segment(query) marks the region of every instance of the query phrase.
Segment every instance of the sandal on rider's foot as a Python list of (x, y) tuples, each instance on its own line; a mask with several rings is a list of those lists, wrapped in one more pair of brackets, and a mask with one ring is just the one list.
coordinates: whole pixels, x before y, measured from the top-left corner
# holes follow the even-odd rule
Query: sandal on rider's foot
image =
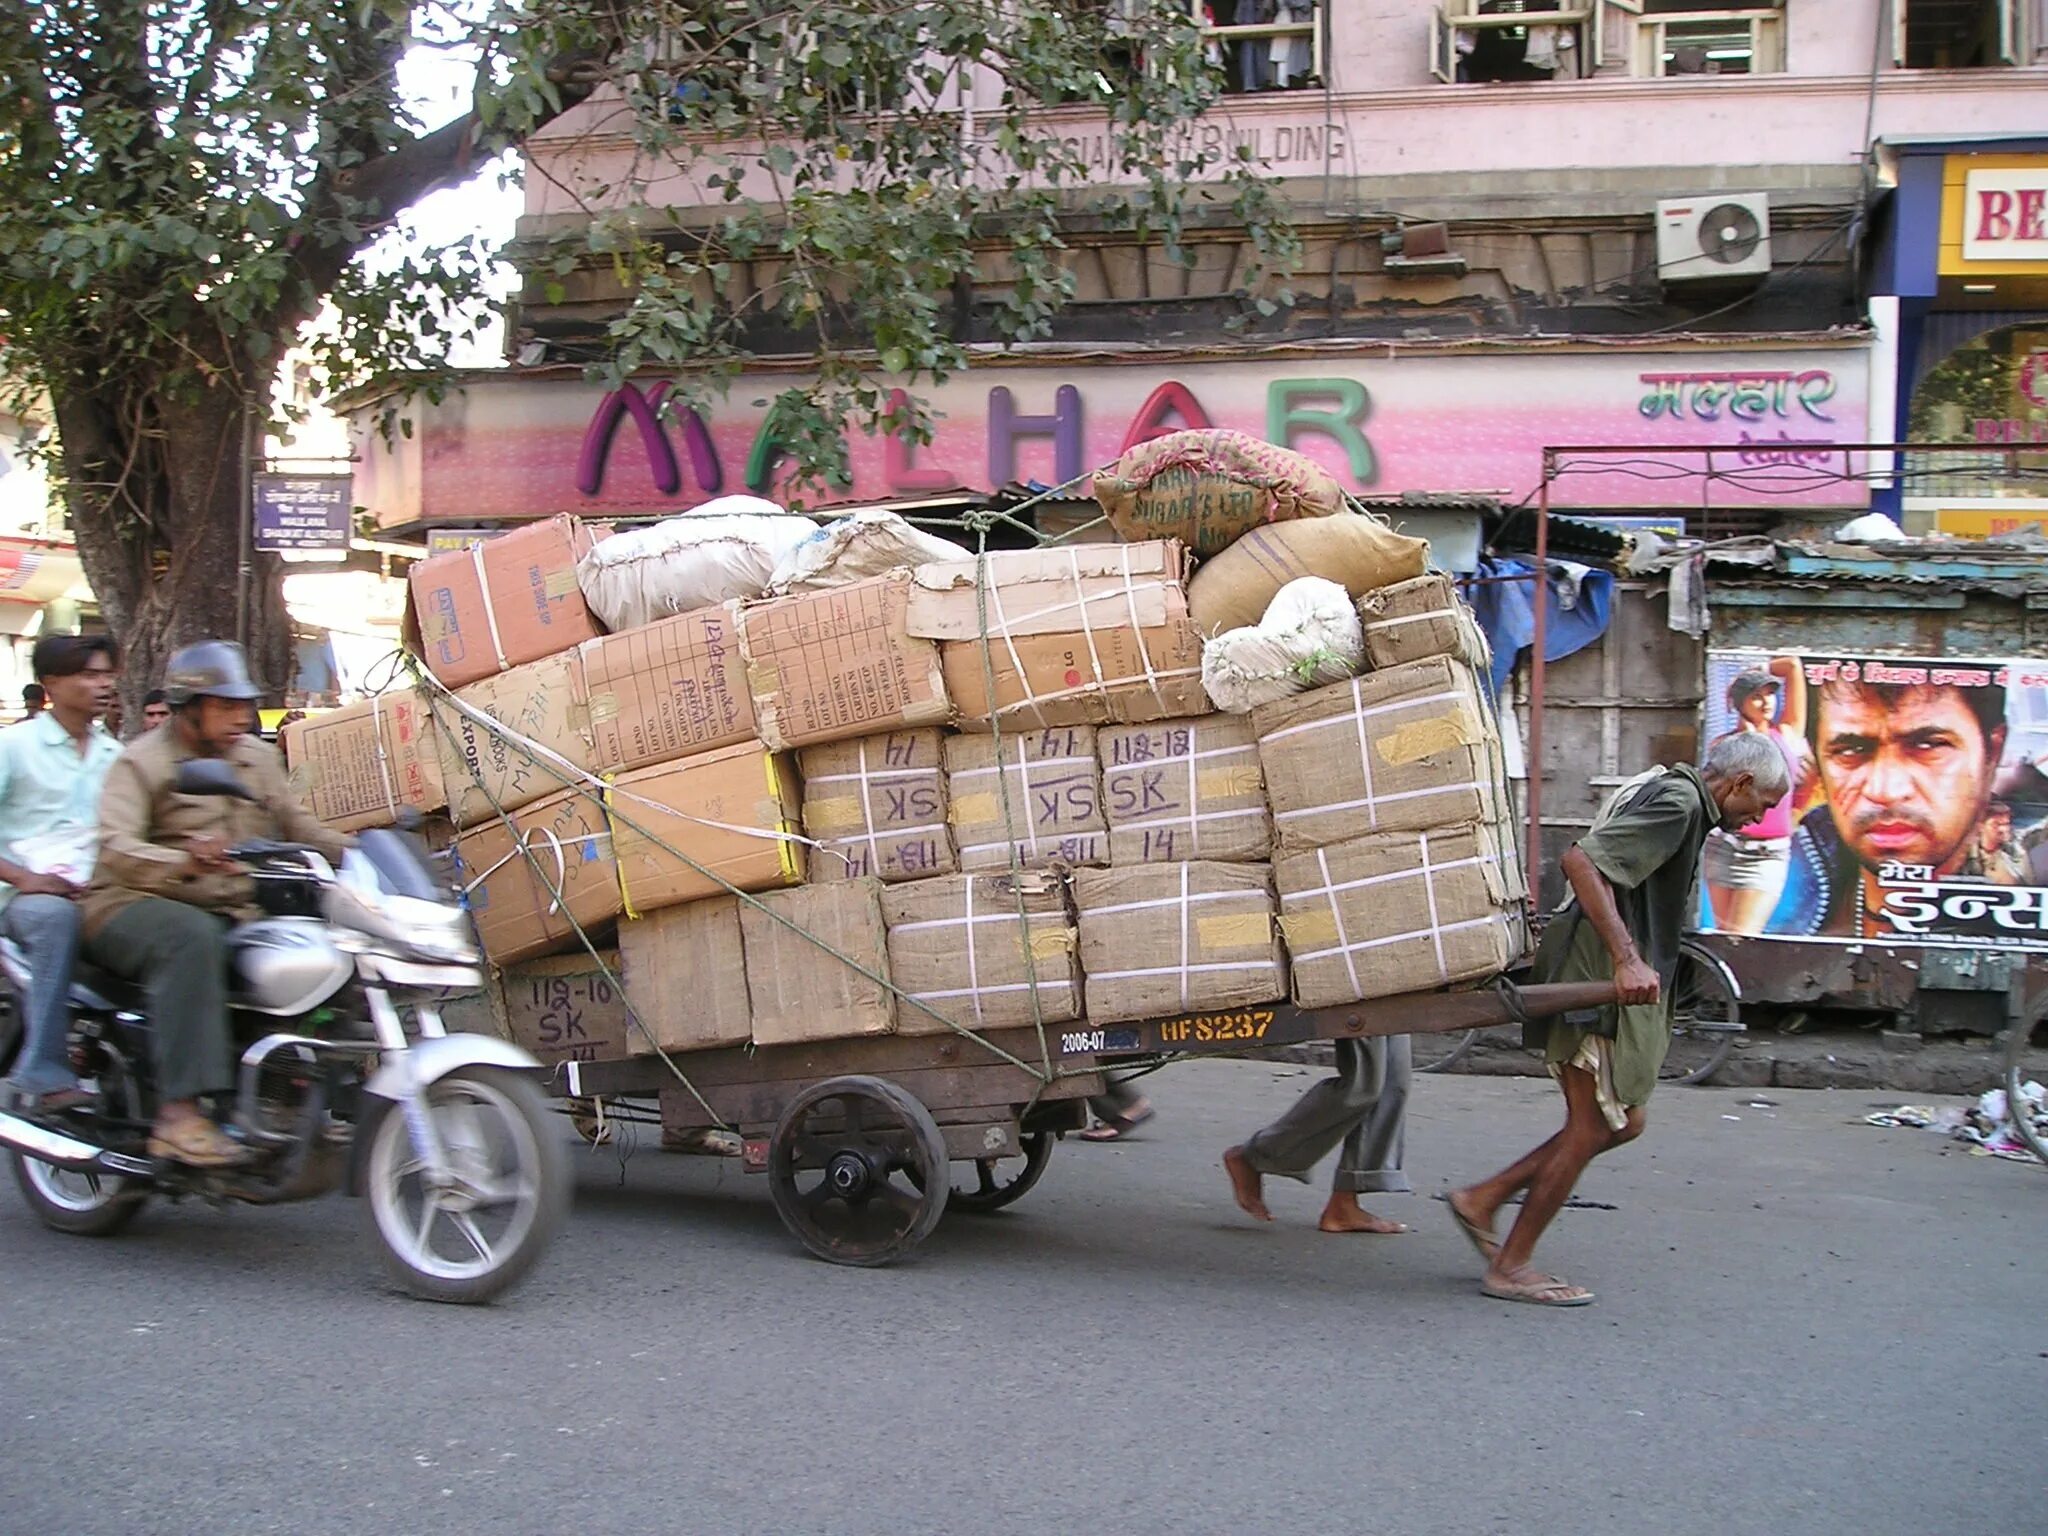
[(161, 1124), (153, 1128), (147, 1146), (149, 1156), (201, 1168), (216, 1168), (236, 1166), (245, 1161), (249, 1154), (247, 1149), (227, 1136), (210, 1121), (197, 1117), (176, 1121), (168, 1126)]

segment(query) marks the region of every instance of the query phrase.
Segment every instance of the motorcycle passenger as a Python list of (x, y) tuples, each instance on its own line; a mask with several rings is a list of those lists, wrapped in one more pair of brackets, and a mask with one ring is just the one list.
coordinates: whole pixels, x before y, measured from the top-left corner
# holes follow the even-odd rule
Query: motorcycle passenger
[[(252, 878), (227, 856), (230, 846), (259, 837), (306, 844), (337, 860), (346, 841), (317, 822), (291, 795), (278, 751), (252, 734), (258, 696), (241, 647), (231, 642), (204, 640), (172, 654), (163, 684), (172, 719), (130, 743), (110, 768), (100, 808), (100, 854), (83, 906), (87, 956), (96, 964), (146, 987), (161, 1108), (149, 1136), (149, 1155), (200, 1167), (223, 1167), (243, 1160), (244, 1150), (201, 1111), (199, 1099), (234, 1087), (235, 1063), (226, 1008), (226, 940), (233, 923), (258, 918)], [(180, 795), (174, 787), (180, 763), (198, 757), (225, 759), (255, 798)]]
[(21, 948), (32, 973), (28, 996), (22, 1000), (24, 1033), (10, 1087), (19, 1098), (42, 1112), (60, 1112), (87, 1100), (66, 1060), (67, 996), (82, 923), (78, 902), (96, 841), (95, 822), (101, 787), (120, 746), (101, 722), (114, 695), (119, 652), (109, 636), (56, 634), (39, 638), (30, 657), (49, 707), (0, 733), (0, 913), (0, 929)]

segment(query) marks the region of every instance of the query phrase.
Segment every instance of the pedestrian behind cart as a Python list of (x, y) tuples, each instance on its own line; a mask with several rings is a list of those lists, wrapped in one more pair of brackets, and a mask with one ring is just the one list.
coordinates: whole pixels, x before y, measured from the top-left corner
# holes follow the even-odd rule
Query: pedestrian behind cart
[[(1703, 772), (1688, 765), (1654, 770), (1622, 785), (1606, 802), (1589, 833), (1564, 855), (1562, 866), (1572, 894), (1546, 927), (1534, 962), (1538, 982), (1610, 980), (1617, 984), (1618, 1004), (1528, 1026), (1527, 1042), (1542, 1049), (1566, 1099), (1566, 1123), (1557, 1135), (1494, 1177), (1448, 1196), (1454, 1219), (1488, 1265), (1481, 1291), (1497, 1299), (1550, 1306), (1583, 1306), (1594, 1300), (1592, 1292), (1536, 1270), (1531, 1262), (1535, 1245), (1593, 1158), (1640, 1136), (1645, 1124), (1645, 1107), (1671, 1041), (1673, 981), (1683, 932), (1696, 906), (1700, 855), (1710, 830), (1749, 826), (1790, 788), (1781, 748), (1763, 734), (1726, 735), (1709, 747)], [(1494, 1219), (1502, 1206), (1519, 1192), (1524, 1204), (1504, 1242), (1496, 1239)]]

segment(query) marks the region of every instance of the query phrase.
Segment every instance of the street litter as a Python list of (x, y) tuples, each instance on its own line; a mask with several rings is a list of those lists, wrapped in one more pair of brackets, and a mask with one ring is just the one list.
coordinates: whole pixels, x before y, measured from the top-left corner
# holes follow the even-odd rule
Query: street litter
[[(2034, 1161), (2034, 1155), (2015, 1125), (2005, 1089), (1999, 1088), (1984, 1092), (1973, 1104), (1958, 1106), (1906, 1105), (1865, 1116), (1863, 1123), (1876, 1126), (1927, 1129), (1973, 1145), (1973, 1155), (1993, 1156), (2016, 1161)], [(2037, 1135), (2048, 1135), (2048, 1093), (2038, 1081), (2028, 1081), (2020, 1090), (2019, 1099)]]

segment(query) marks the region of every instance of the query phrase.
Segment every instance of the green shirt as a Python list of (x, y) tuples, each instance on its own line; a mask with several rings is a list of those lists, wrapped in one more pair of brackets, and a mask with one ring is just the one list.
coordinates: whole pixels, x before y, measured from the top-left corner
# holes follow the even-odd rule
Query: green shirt
[[(0, 855), (15, 863), (30, 863), (15, 852), (18, 841), (73, 829), (91, 829), (96, 826), (98, 801), (109, 767), (122, 749), (102, 724), (94, 721), (81, 748), (49, 710), (0, 731)], [(14, 887), (0, 882), (0, 909), (15, 895)], [(93, 846), (89, 837), (82, 844), (87, 851)]]
[[(1682, 765), (1634, 780), (1615, 791), (1578, 847), (1613, 889), (1618, 911), (1642, 958), (1658, 973), (1663, 987), (1657, 1004), (1618, 1006), (1533, 1024), (1525, 1037), (1553, 1062), (1570, 1061), (1584, 1033), (1600, 1034), (1615, 1041), (1612, 1063), (1616, 1096), (1626, 1105), (1646, 1103), (1669, 1045), (1673, 991), (1682, 938), (1694, 910), (1700, 853), (1719, 815), (1696, 768)], [(1613, 962), (1594, 925), (1586, 919), (1574, 896), (1557, 914), (1544, 931), (1535, 960), (1537, 980), (1557, 982), (1612, 979)]]

